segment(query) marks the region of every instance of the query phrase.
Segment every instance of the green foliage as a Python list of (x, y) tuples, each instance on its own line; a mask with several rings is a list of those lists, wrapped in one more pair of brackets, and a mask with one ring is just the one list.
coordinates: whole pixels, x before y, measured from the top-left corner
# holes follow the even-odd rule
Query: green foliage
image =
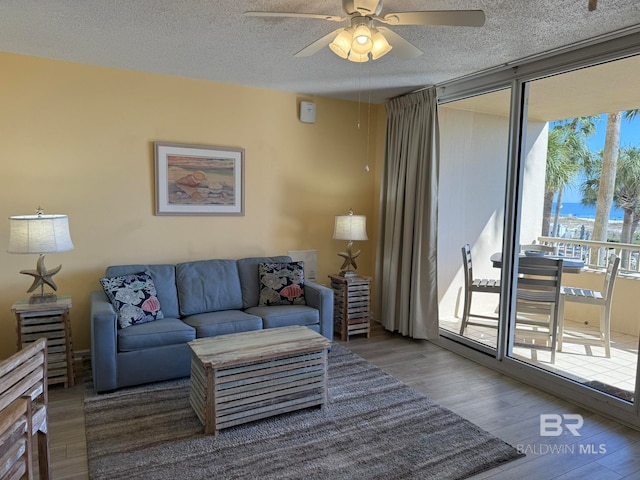
[(587, 145), (587, 139), (596, 132), (595, 122), (598, 117), (592, 116), (569, 119), (558, 123), (550, 130), (548, 138), (546, 182), (546, 190), (555, 192), (571, 184), (579, 172), (584, 169), (586, 164), (590, 163), (592, 154)]
[[(614, 199), (615, 206), (624, 210), (631, 212), (640, 212), (640, 147), (626, 147), (619, 150)], [(589, 169), (585, 169), (586, 179), (582, 186), (582, 202), (586, 205), (595, 205), (597, 198), (602, 165), (602, 150), (593, 158), (589, 165)]]

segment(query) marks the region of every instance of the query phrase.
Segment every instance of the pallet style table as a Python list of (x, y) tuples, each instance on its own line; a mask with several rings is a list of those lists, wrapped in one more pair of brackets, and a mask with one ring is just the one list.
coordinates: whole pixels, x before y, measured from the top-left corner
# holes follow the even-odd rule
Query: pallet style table
[(291, 326), (197, 339), (188, 343), (192, 352), (190, 404), (205, 428), (205, 434), (217, 434), (221, 429), (287, 412), (314, 406), (324, 407), (327, 402), (327, 355), (331, 342), (323, 336), (304, 326)]
[(72, 306), (71, 296), (58, 296), (56, 301), (45, 303), (36, 303), (30, 304), (28, 298), (19, 300), (11, 307), (17, 318), (17, 349), (19, 350), (43, 337), (47, 338), (48, 378), (48, 385), (63, 383), (65, 388), (74, 385), (73, 349), (70, 319), (70, 310)]
[(340, 333), (342, 341), (348, 341), (350, 336), (361, 334), (366, 334), (368, 339), (370, 333), (371, 303), (370, 296), (370, 277), (346, 277), (339, 275), (329, 275), (331, 282), (331, 286), (334, 292), (334, 326), (336, 333)]

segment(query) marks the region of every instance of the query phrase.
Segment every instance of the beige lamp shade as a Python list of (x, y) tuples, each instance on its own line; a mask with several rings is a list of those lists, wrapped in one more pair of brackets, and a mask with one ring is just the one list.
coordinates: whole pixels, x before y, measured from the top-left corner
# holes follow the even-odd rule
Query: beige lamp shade
[(35, 215), (13, 216), (9, 217), (10, 225), (10, 234), (8, 252), (22, 254), (42, 254), (60, 252), (72, 250), (74, 247), (70, 237), (67, 215), (61, 215), (57, 214), (47, 215)]
[(335, 222), (333, 238), (338, 240), (359, 241), (368, 240), (366, 229), (366, 215), (359, 215), (347, 214), (345, 215), (337, 215), (335, 218)]
[(371, 52), (372, 60), (376, 60), (388, 53), (393, 48), (389, 44), (384, 36), (381, 32), (374, 28), (372, 37), (373, 41), (373, 46)]
[(358, 55), (364, 55), (368, 54), (371, 50), (373, 46), (371, 31), (367, 25), (361, 24), (356, 27), (353, 33), (353, 38), (352, 42), (351, 47), (352, 52)]
[(351, 46), (352, 41), (353, 29), (349, 27), (342, 31), (334, 40), (329, 46), (332, 51), (337, 55), (344, 59), (348, 57)]
[(368, 62), (369, 58), (368, 54), (357, 54), (352, 50), (349, 55), (348, 58), (349, 61), (357, 63), (361, 63)]

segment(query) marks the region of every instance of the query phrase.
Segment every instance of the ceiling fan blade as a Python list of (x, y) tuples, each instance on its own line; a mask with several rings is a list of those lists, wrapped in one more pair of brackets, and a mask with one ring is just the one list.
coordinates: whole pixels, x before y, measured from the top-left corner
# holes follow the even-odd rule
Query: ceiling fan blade
[(348, 17), (341, 17), (333, 15), (302, 13), (280, 12), (271, 12), (251, 11), (247, 11), (242, 14), (246, 16), (257, 17), (273, 17), (280, 18), (284, 17), (303, 18), (308, 18), (325, 20), (337, 22), (340, 22), (348, 19)]
[(338, 34), (344, 30), (344, 28), (340, 28), (331, 32), (317, 40), (298, 52), (293, 56), (298, 57), (307, 57), (312, 55), (316, 53), (320, 50), (328, 45)]
[(485, 22), (485, 13), (481, 10), (443, 10), (441, 11), (427, 11), (405, 12), (389, 13), (382, 18), (378, 17), (375, 19), (390, 25), (436, 25), (482, 27)]
[(378, 30), (382, 33), (393, 48), (392, 53), (400, 58), (407, 59), (417, 58), (424, 53), (419, 49), (389, 28), (377, 26)]

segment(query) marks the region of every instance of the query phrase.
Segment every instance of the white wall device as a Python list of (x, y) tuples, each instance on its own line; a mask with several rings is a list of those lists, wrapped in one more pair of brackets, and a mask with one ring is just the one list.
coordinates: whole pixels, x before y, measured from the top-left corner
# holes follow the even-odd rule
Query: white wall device
[(316, 106), (314, 102), (304, 101), (300, 101), (300, 111), (299, 115), (300, 117), (300, 121), (306, 123), (316, 123)]
[(305, 281), (317, 282), (317, 273), (318, 265), (317, 254), (317, 250), (297, 250), (293, 251), (289, 251), (288, 254), (292, 259), (294, 261), (304, 261), (304, 267)]

